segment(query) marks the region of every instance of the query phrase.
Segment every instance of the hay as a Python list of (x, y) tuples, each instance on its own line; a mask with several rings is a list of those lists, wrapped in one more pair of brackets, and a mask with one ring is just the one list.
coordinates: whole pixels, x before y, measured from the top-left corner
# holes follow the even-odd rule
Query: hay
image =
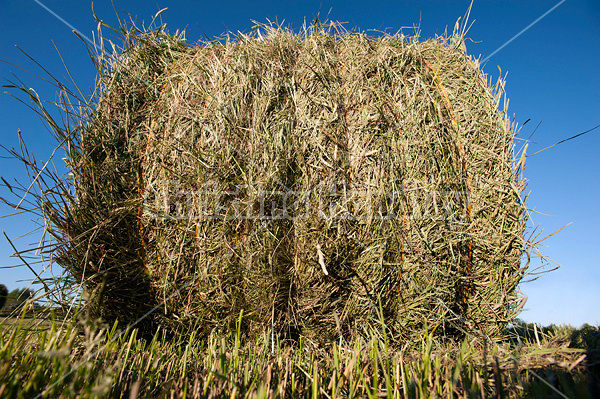
[(523, 186), (514, 161), (513, 128), (499, 107), (503, 84), (492, 90), (476, 61), (465, 55), (460, 36), (420, 41), (399, 35), (372, 38), (331, 24), (312, 26), (297, 34), (279, 27), (262, 26), (252, 34), (191, 46), (160, 30), (127, 32), (123, 52), (100, 67), (99, 97), (94, 115), (86, 120), (68, 158), (73, 174), (77, 202), (48, 213), (64, 235), (57, 260), (89, 289), (92, 308), (105, 319), (132, 322), (158, 304), (159, 309), (137, 325), (151, 332), (159, 325), (172, 331), (195, 331), (199, 336), (234, 325), (243, 309), (243, 331), (252, 335), (271, 331), (285, 338), (307, 337), (318, 342), (380, 331), (382, 316), (392, 341), (419, 336), (425, 329), (440, 337), (460, 338), (471, 327), (493, 337), (518, 314), (520, 299), (515, 290), (523, 274), (525, 211), (520, 196)]

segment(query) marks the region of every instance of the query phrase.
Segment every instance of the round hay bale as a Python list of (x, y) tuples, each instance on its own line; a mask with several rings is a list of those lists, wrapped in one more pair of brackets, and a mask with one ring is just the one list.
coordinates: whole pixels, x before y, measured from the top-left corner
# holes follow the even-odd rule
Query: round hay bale
[(471, 327), (492, 337), (519, 312), (516, 288), (523, 275), (525, 212), (520, 196), (524, 184), (514, 164), (513, 127), (498, 106), (503, 91), (491, 89), (477, 62), (466, 55), (460, 37), (438, 38), (421, 42), (399, 35), (373, 38), (332, 25), (309, 27), (299, 34), (278, 27), (262, 26), (252, 34), (190, 47), (161, 31), (129, 33), (123, 54), (102, 66), (96, 111), (87, 121), (70, 156), (77, 199), (56, 223), (66, 235), (58, 260), (92, 292), (90, 305), (104, 319), (131, 322), (157, 307), (137, 325), (150, 332), (159, 325), (176, 332), (194, 329), (199, 336), (234, 325), (243, 310), (242, 329), (249, 334), (271, 332), (290, 339), (304, 336), (318, 342), (381, 330), (382, 319), (393, 340), (420, 336), (425, 329), (439, 336), (459, 338)]

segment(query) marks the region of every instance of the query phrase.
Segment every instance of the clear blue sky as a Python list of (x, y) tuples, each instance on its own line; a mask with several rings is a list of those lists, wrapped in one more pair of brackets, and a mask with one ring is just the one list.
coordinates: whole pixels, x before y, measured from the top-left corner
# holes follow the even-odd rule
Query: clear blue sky
[[(598, 259), (600, 215), (599, 197), (600, 151), (600, 129), (529, 158), (526, 172), (531, 192), (529, 206), (533, 210), (531, 227), (537, 226), (543, 237), (571, 222), (562, 232), (544, 241), (543, 253), (563, 266), (557, 271), (541, 276), (537, 281), (520, 285), (529, 299), (522, 319), (540, 323), (600, 324), (600, 272)], [(498, 67), (508, 73), (506, 90), (510, 101), (508, 111), (519, 124), (532, 119), (521, 131), (521, 138), (528, 138), (537, 124), (542, 123), (531, 139), (529, 154), (600, 124), (600, 2), (596, 0), (568, 0), (490, 58), (484, 70), (495, 79), (499, 76)], [(158, 9), (169, 7), (161, 16), (171, 32), (187, 27), (190, 41), (219, 35), (226, 30), (248, 32), (255, 21), (277, 20), (298, 27), (306, 17), (309, 22), (321, 8), (321, 16), (348, 23), (347, 28), (396, 30), (421, 23), (422, 37), (430, 37), (453, 27), (456, 20), (465, 13), (470, 1), (434, 0), (420, 2), (412, 1), (260, 1), (195, 2), (189, 1), (114, 1), (118, 11), (124, 10), (148, 22)], [(78, 84), (84, 88), (92, 87), (95, 73), (83, 44), (66, 25), (33, 0), (4, 0), (0, 13), (0, 59), (41, 74), (41, 70), (14, 46), (20, 47), (61, 80), (68, 79), (52, 41), (56, 44)], [(515, 0), (491, 1), (476, 0), (470, 17), (474, 24), (469, 32), (468, 53), (485, 58), (558, 3), (554, 0), (519, 1)], [(47, 159), (53, 147), (51, 135), (34, 113), (5, 93), (0, 98), (0, 141), (6, 147), (17, 146), (17, 129), (21, 129), (24, 138), (38, 159)], [(91, 37), (96, 28), (89, 2), (78, 0), (41, 0), (45, 5), (82, 33)], [(0, 79), (5, 85), (14, 72), (46, 100), (55, 99), (55, 90), (41, 80), (5, 63), (0, 63)], [(35, 227), (28, 217), (0, 218), (0, 228), (13, 240)], [(12, 289), (25, 286), (32, 275), (26, 268), (0, 269), (0, 282)], [(25, 178), (19, 164), (0, 158), (0, 175), (8, 180)], [(117, 24), (110, 1), (97, 1), (95, 7), (98, 15), (111, 24)], [(20, 263), (10, 257), (12, 250), (4, 238), (0, 236), (0, 267)], [(34, 235), (15, 240), (20, 249), (26, 248), (40, 236)], [(0, 214), (7, 214), (12, 210), (0, 204)], [(1, 188), (0, 195), (5, 197), (7, 189)]]

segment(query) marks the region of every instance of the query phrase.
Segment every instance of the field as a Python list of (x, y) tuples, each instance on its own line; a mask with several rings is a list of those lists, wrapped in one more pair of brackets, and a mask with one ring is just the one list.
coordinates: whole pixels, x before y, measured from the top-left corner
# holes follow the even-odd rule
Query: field
[(310, 342), (301, 341), (294, 346), (272, 341), (268, 335), (253, 342), (244, 342), (239, 329), (225, 336), (211, 335), (207, 341), (199, 340), (193, 335), (187, 340), (169, 338), (160, 333), (149, 341), (137, 338), (137, 330), (120, 331), (117, 325), (108, 328), (85, 321), (80, 315), (66, 322), (39, 318), (5, 318), (0, 321), (0, 396), (20, 398), (41, 397), (145, 397), (202, 398), (219, 397), (242, 398), (289, 397), (358, 398), (418, 398), (441, 397), (470, 398), (518, 398), (525, 397), (580, 398), (593, 397), (599, 388), (598, 355), (600, 332), (597, 327), (585, 326), (579, 329), (552, 326), (544, 328), (521, 323), (506, 331), (506, 340), (484, 346), (471, 336), (460, 344), (440, 344), (426, 335), (418, 347), (389, 347), (386, 337), (350, 342), (332, 342), (328, 347), (314, 348)]

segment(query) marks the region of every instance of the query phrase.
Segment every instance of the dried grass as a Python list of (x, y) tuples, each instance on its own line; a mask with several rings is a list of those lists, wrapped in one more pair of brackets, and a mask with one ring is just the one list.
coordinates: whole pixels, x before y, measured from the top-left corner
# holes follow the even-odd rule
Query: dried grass
[(132, 322), (158, 304), (161, 308), (138, 325), (151, 332), (159, 325), (174, 332), (195, 329), (200, 336), (234, 325), (243, 310), (243, 330), (252, 336), (270, 331), (288, 339), (303, 336), (316, 342), (378, 332), (383, 318), (392, 343), (417, 337), (426, 329), (438, 337), (460, 338), (471, 326), (492, 337), (517, 316), (521, 300), (515, 290), (523, 275), (522, 261), (529, 247), (524, 238), (526, 212), (521, 195), (524, 185), (514, 153), (514, 128), (499, 107), (504, 83), (490, 87), (477, 62), (465, 54), (460, 35), (423, 41), (397, 34), (373, 38), (332, 24), (307, 26), (299, 33), (265, 24), (248, 34), (190, 46), (160, 29), (122, 31), (124, 45), (118, 57), (104, 58), (99, 64), (99, 97), (94, 111), (69, 142), (68, 162), (73, 174), (74, 197), (63, 206), (47, 205), (47, 214), (57, 228), (60, 245), (57, 261), (87, 287), (95, 313), (109, 320)]

